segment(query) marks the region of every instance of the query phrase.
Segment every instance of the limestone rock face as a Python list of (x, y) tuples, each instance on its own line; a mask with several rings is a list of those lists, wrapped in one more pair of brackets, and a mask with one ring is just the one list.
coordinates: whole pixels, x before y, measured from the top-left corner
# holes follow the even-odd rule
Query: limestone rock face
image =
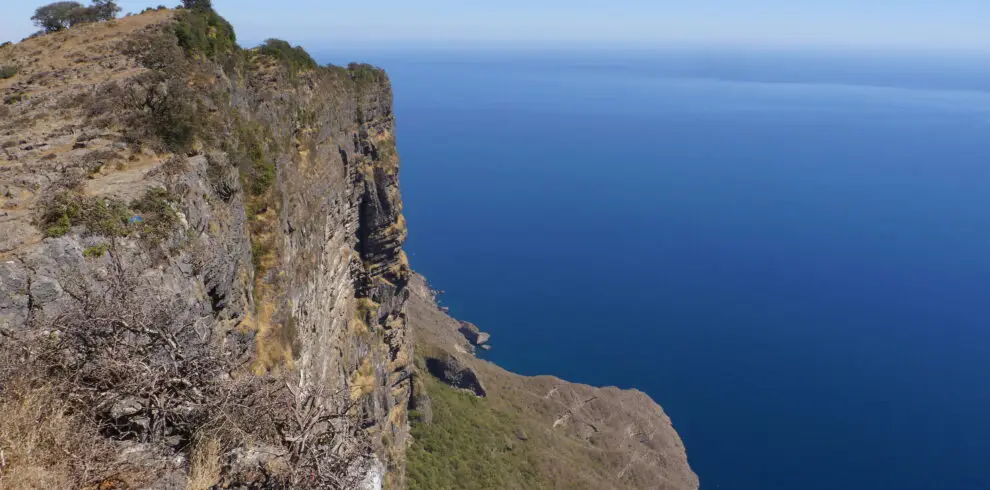
[[(408, 431), (406, 412), (411, 393), (411, 349), (404, 310), (409, 269), (402, 248), (406, 233), (399, 187), (391, 85), (383, 71), (366, 65), (291, 71), (275, 60), (251, 56), (244, 64), (189, 55), (180, 58), (188, 67), (182, 82), (191, 88), (201, 124), (197, 137), (182, 151), (136, 138), (126, 121), (138, 111), (125, 106), (102, 109), (116, 94), (145, 93), (143, 81), (153, 70), (126, 46), (146, 33), (167, 32), (176, 14), (166, 10), (80, 27), (0, 48), (0, 65), (18, 65), (18, 76), (0, 81), (0, 92), (9, 101), (0, 107), (0, 206), (0, 344), (8, 333), (42, 331), (77, 301), (80, 291), (101, 291), (108, 276), (123, 268), (139, 277), (151, 301), (178, 301), (227, 352), (243, 353), (239, 376), (284, 373), (304, 388), (329, 394), (327, 410), (345, 412), (367, 436), (375, 461), (361, 487), (401, 486)], [(59, 220), (45, 221), (53, 197), (67, 193), (86, 209), (125, 209), (123, 219), (111, 218), (112, 234), (81, 216), (66, 217), (65, 230), (53, 231)], [(131, 204), (148, 195), (166, 196), (156, 212), (172, 216), (168, 229), (150, 230), (149, 216)], [(126, 399), (107, 404), (115, 416), (126, 417), (141, 412), (141, 401)]]
[[(266, 53), (224, 47), (224, 26), (215, 17), (181, 25), (185, 29), (205, 28), (198, 36), (177, 36), (177, 21), (203, 12), (162, 9), (103, 23), (87, 24), (0, 48), (0, 66), (16, 66), (17, 73), (0, 84), (0, 362), (45, 350), (45, 367), (69, 366), (74, 383), (88, 383), (70, 399), (91, 398), (88, 414), (115, 431), (92, 431), (96, 447), (116, 449), (109, 459), (130, 463), (134, 482), (80, 480), (47, 488), (174, 488), (218, 486), (225, 488), (403, 488), (411, 411), (428, 424), (435, 414), (423, 382), (429, 375), (480, 397), (469, 400), (507, 409), (524, 424), (506, 437), (527, 444), (559, 444), (564, 467), (547, 458), (546, 474), (559, 476), (556, 488), (698, 488), (681, 443), (664, 411), (643, 393), (571, 384), (551, 377), (524, 378), (472, 356), (476, 348), (488, 349), (490, 336), (472, 324), (452, 319), (436, 306), (436, 292), (411, 271), (402, 247), (407, 234), (400, 191), (391, 84), (384, 71), (364, 64), (341, 67), (300, 66)], [(237, 395), (269, 410), (233, 414), (237, 435), (265, 426), (245, 443), (220, 438), (210, 447), (197, 424), (219, 427), (212, 404)], [(68, 319), (97, 320), (107, 335), (74, 351), (63, 346), (92, 324)], [(320, 486), (302, 481), (325, 470), (344, 481)], [(120, 296), (130, 301), (112, 317), (101, 316)], [(167, 376), (141, 362), (150, 359), (173, 368)], [(122, 346), (127, 346), (143, 370), (130, 369)], [(206, 454), (216, 475), (194, 468)], [(65, 478), (94, 478), (88, 467)], [(105, 363), (81, 376), (95, 356)], [(425, 365), (416, 369), (414, 339)], [(8, 395), (6, 379), (0, 379), (0, 397)], [(18, 363), (0, 363), (1, 373)]]

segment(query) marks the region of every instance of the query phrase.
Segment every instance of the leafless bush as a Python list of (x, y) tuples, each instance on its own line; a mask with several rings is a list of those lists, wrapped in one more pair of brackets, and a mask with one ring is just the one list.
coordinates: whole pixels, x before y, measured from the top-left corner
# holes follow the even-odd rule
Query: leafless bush
[[(204, 489), (219, 483), (250, 486), (262, 481), (270, 488), (354, 489), (371, 452), (368, 437), (351, 418), (354, 406), (346, 392), (331, 392), (320, 383), (308, 382), (302, 375), (258, 377), (245, 373), (250, 353), (226, 351), (209, 315), (148, 285), (111, 251), (110, 270), (97, 281), (81, 278), (63, 281), (63, 288), (76, 303), (45, 325), (34, 325), (35, 336), (11, 340), (0, 336), (0, 447), (7, 462), (0, 462), (0, 488), (23, 488), (39, 484), (47, 488), (80, 487), (119, 472), (114, 443), (138, 444), (156, 449), (163, 462), (176, 452), (187, 455), (192, 486)], [(273, 448), (265, 457), (241, 458), (252, 446)]]
[(367, 436), (353, 421), (349, 414), (355, 406), (346, 393), (340, 392), (329, 395), (320, 387), (306, 384), (301, 380), (297, 386), (287, 385), (289, 408), (283, 416), (275, 415), (280, 434), (289, 447), (292, 471), (290, 483), (292, 488), (341, 489), (355, 488), (363, 475), (361, 469), (369, 463), (370, 446)]
[(119, 263), (115, 262), (102, 287), (65, 287), (79, 305), (54, 319), (58, 332), (56, 344), (51, 351), (50, 368), (55, 374), (69, 378), (83, 405), (91, 408), (102, 420), (104, 433), (115, 438), (139, 440), (143, 442), (168, 442), (173, 446), (187, 443), (198, 429), (213, 423), (217, 406), (226, 402), (231, 395), (229, 377), (234, 361), (217, 348), (209, 323), (177, 298), (162, 297), (162, 293), (145, 286)]

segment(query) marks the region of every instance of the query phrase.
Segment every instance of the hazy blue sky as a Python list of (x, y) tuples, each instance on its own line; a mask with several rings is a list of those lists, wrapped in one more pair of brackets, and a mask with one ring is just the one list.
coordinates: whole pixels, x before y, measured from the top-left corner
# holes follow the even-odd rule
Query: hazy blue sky
[[(612, 43), (654, 45), (671, 43), (841, 47), (952, 49), (990, 51), (990, 0), (503, 0), (484, 2), (457, 0), (377, 0), (373, 2), (310, 0), (213, 0), (218, 10), (234, 23), (243, 42), (251, 43), (274, 35), (318, 49), (321, 42), (337, 45), (356, 43), (459, 43), (468, 42)], [(20, 39), (34, 30), (29, 18), (39, 2), (19, 0), (0, 0), (0, 39)], [(125, 12), (159, 4), (155, 1), (118, 0)]]

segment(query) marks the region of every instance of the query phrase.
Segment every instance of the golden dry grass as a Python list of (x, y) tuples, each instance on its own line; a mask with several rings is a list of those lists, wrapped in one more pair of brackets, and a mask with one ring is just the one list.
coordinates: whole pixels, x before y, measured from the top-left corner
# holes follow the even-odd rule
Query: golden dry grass
[(197, 441), (191, 455), (189, 477), (187, 490), (207, 490), (215, 486), (220, 480), (222, 475), (221, 450), (219, 441), (211, 437), (206, 437)]
[(350, 395), (352, 401), (357, 401), (373, 392), (377, 378), (375, 373), (374, 366), (371, 362), (369, 357), (365, 357), (362, 361), (358, 370), (352, 373), (349, 381), (350, 387)]
[(0, 397), (0, 450), (4, 456), (0, 470), (0, 488), (7, 490), (32, 489), (60, 489), (79, 488), (109, 477), (110, 466), (114, 461), (112, 449), (81, 416), (73, 412), (71, 406), (51, 384), (35, 385), (16, 379), (5, 379)]
[[(19, 81), (30, 78), (44, 72), (52, 73), (61, 70), (72, 70), (75, 76), (63, 83), (67, 85), (82, 85), (108, 80), (106, 70), (99, 71), (95, 70), (90, 71), (78, 70), (78, 67), (89, 63), (99, 56), (115, 49), (117, 43), (121, 38), (143, 29), (150, 25), (166, 22), (173, 17), (174, 12), (170, 10), (154, 11), (106, 22), (92, 23), (29, 39), (6, 47), (0, 53), (0, 62), (16, 66), (21, 69), (18, 75), (8, 79), (0, 80), (0, 92)], [(121, 78), (133, 75), (141, 70), (135, 67), (119, 72), (114, 72), (112, 78)]]

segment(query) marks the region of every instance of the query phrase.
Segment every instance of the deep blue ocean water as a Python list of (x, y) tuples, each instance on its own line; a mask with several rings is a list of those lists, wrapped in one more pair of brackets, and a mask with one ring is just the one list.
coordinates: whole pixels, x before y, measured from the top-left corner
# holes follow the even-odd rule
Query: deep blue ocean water
[(409, 50), (365, 55), (388, 70), (394, 86), (411, 264), (447, 293), (443, 298), (454, 314), (493, 333), (492, 360), (522, 374), (554, 374), (577, 382), (638, 388), (650, 394), (671, 416), (705, 489), (752, 490), (918, 489), (990, 489), (990, 60), (900, 56), (781, 53), (578, 53), (423, 53)]

